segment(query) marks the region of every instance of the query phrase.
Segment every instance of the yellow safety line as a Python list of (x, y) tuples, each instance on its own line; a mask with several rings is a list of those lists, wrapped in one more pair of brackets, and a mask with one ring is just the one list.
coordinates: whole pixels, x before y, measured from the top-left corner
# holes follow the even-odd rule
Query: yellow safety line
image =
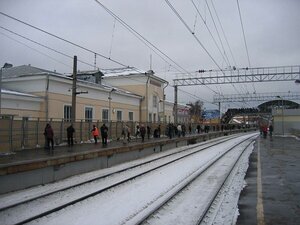
[(262, 187), (261, 170), (261, 166), (260, 149), (260, 141), (258, 138), (258, 148), (257, 165), (257, 208), (256, 206), (257, 212), (257, 224), (259, 225), (263, 225), (265, 224), (264, 217), (264, 210), (262, 194)]

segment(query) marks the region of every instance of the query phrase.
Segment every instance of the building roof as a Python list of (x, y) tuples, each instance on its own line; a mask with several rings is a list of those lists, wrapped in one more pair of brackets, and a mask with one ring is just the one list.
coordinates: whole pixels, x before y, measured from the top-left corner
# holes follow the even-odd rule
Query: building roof
[(42, 97), (38, 96), (22, 92), (16, 91), (5, 89), (1, 89), (1, 94), (5, 94), (18, 96), (29, 97), (36, 98), (40, 98)]
[(146, 76), (150, 75), (152, 79), (153, 78), (156, 79), (163, 83), (168, 83), (167, 81), (155, 75), (154, 71), (151, 70), (147, 71), (142, 71), (133, 67), (125, 67), (123, 68), (104, 69), (100, 71), (104, 74), (104, 78), (107, 77), (122, 77), (135, 76), (139, 76), (143, 75)]
[[(55, 72), (38, 68), (37, 67), (33, 67), (30, 65), (21, 65), (23, 66), (19, 66), (7, 68), (2, 69), (3, 80), (4, 79), (26, 77), (35, 77), (39, 75), (45, 75), (50, 74), (51, 76), (60, 78), (65, 79), (72, 80), (72, 78), (69, 73), (69, 75), (62, 74)], [(86, 76), (92, 78), (90, 79), (79, 79), (78, 78), (77, 83), (87, 84), (86, 85), (95, 87), (99, 87), (107, 91), (113, 90), (121, 94), (128, 95), (129, 95), (136, 98), (141, 98), (141, 96), (123, 89), (114, 87), (112, 86), (100, 84), (96, 84), (94, 80), (95, 78), (92, 76)], [(94, 74), (100, 71), (96, 70), (98, 71), (87, 71), (77, 72), (81, 75), (85, 75)], [(10, 94), (14, 93), (15, 94), (21, 95), (21, 92), (10, 91)], [(1, 93), (4, 93), (4, 92), (3, 88)], [(7, 89), (6, 93), (9, 94)], [(33, 97), (35, 96), (30, 96)]]
[(2, 78), (4, 79), (9, 78), (13, 78), (22, 76), (27, 75), (32, 75), (49, 74), (54, 74), (59, 75), (59, 73), (54, 72), (56, 71), (51, 71), (43, 69), (37, 68), (38, 67), (33, 67), (30, 65), (23, 65), (14, 67), (7, 68), (3, 68), (2, 71)]

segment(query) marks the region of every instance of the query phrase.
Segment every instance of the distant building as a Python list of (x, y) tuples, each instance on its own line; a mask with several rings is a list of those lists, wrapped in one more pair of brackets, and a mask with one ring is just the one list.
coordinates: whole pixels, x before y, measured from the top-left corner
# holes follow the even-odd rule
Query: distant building
[(165, 97), (164, 88), (168, 85), (167, 81), (156, 76), (152, 70), (146, 72), (142, 71), (137, 71), (133, 68), (124, 68), (120, 69), (102, 70), (104, 75), (102, 80), (103, 84), (109, 85), (123, 89), (141, 96), (143, 96), (140, 103), (140, 115), (141, 121), (146, 122), (152, 122), (156, 123), (159, 122), (163, 122), (166, 118), (164, 114), (165, 104)]

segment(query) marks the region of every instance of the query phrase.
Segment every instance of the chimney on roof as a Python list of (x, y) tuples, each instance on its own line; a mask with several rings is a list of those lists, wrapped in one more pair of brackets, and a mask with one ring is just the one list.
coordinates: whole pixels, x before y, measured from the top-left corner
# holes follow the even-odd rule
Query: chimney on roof
[(12, 68), (13, 66), (13, 65), (9, 63), (5, 63), (3, 67), (4, 68)]
[(100, 70), (96, 72), (95, 75), (95, 83), (100, 84), (101, 84), (101, 80), (104, 75)]

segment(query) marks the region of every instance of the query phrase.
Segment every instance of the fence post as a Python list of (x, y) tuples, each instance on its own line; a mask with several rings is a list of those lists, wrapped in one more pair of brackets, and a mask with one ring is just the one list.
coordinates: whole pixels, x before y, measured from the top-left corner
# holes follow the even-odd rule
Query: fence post
[(24, 149), (25, 147), (25, 117), (22, 117), (22, 122), (21, 133), (22, 131), (21, 136), (21, 149)]
[(38, 118), (36, 124), (36, 148), (38, 148), (39, 142), (39, 138), (38, 140), (39, 134), (39, 124), (40, 118)]
[(64, 142), (63, 141), (63, 131), (64, 123), (64, 119), (62, 119), (60, 127), (60, 143)]
[(13, 114), (10, 118), (9, 133), (9, 143), (11, 153), (13, 150), (13, 138), (12, 140), (13, 134), (12, 130), (13, 126), (13, 122), (14, 118)]
[(83, 133), (82, 128), (82, 119), (80, 122), (80, 142), (84, 141), (82, 139), (82, 131)]

